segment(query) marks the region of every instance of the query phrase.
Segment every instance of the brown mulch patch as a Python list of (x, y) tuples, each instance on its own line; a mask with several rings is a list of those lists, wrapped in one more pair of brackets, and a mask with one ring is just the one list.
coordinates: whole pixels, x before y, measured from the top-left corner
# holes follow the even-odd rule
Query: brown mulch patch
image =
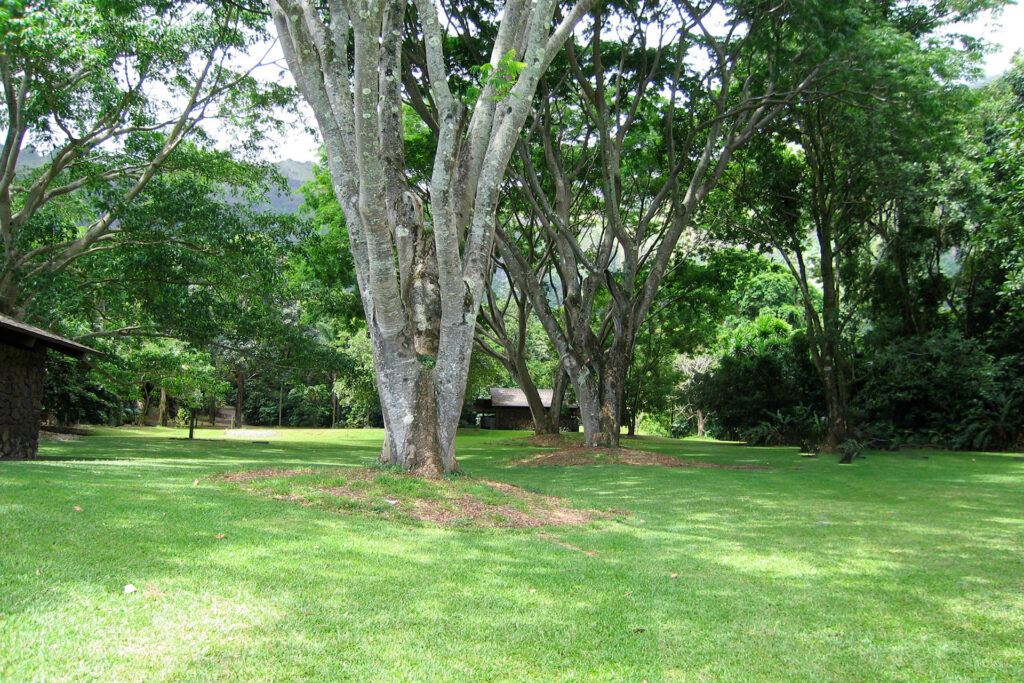
[(774, 468), (764, 465), (728, 464), (691, 460), (654, 452), (628, 449), (577, 446), (550, 453), (538, 453), (514, 462), (515, 465), (536, 466), (540, 465), (573, 466), (596, 464), (618, 464), (640, 466), (651, 466), (725, 469), (730, 470), (770, 470)]
[(509, 439), (508, 442), (517, 445), (523, 444), (535, 447), (551, 448), (568, 447), (572, 447), (580, 444), (580, 439), (569, 437), (559, 434), (535, 434), (526, 437)]
[(414, 501), (411, 515), (414, 519), (443, 526), (466, 526), (498, 528), (535, 528), (547, 526), (577, 526), (586, 524), (599, 518), (607, 518), (607, 514), (594, 510), (567, 507), (562, 499), (534, 493), (489, 480), (477, 480), (498, 489), (508, 486), (516, 491), (512, 495), (525, 505), (525, 510), (513, 505), (492, 505), (467, 494), (454, 500), (454, 506), (442, 505), (440, 500), (418, 499)]
[(39, 436), (39, 441), (70, 441), (81, 440), (82, 436), (78, 434), (43, 431), (40, 431)]
[[(549, 526), (582, 525), (598, 519), (608, 519), (614, 513), (590, 509), (573, 508), (563, 499), (532, 492), (510, 484), (482, 479), (422, 480), (432, 493), (433, 497), (418, 497), (388, 490), (386, 479), (381, 484), (381, 477), (412, 477), (366, 468), (348, 468), (329, 470), (268, 468), (217, 475), (213, 479), (239, 484), (250, 493), (263, 494), (254, 483), (261, 479), (287, 477), (320, 473), (335, 480), (346, 479), (343, 485), (323, 486), (297, 485), (294, 493), (272, 495), (273, 499), (291, 502), (306, 506), (317, 506), (345, 514), (364, 514), (410, 520), (451, 527), (500, 528), (535, 528)], [(465, 487), (483, 484), (504, 494), (501, 505), (480, 499)]]
[(280, 476), (292, 476), (302, 474), (309, 474), (313, 473), (313, 469), (285, 469), (279, 468), (267, 467), (262, 469), (214, 475), (214, 479), (237, 483), (249, 482), (258, 479)]

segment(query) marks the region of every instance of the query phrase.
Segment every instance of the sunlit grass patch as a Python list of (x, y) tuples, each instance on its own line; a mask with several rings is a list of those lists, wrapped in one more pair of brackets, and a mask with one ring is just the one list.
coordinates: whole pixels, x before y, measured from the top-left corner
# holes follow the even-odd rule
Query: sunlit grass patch
[[(255, 680), (492, 680), (619, 681), (1024, 680), (1024, 462), (993, 453), (868, 453), (868, 459), (841, 468), (829, 457), (804, 459), (792, 448), (751, 448), (707, 440), (623, 439), (623, 445), (677, 459), (731, 467), (515, 466), (514, 462), (542, 450), (513, 432), (461, 431), (455, 448), (461, 468), (471, 473), (439, 489), (369, 465), (380, 456), (381, 430), (279, 430), (262, 445), (203, 429), (203, 441), (187, 442), (181, 429), (102, 429), (79, 441), (43, 443), (39, 461), (0, 463), (0, 681)], [(501, 528), (507, 509), (529, 509), (521, 490), (553, 497), (574, 508), (629, 511), (608, 521), (525, 530)], [(409, 506), (434, 506), (444, 524), (397, 518), (395, 489)], [(458, 491), (492, 518), (481, 521), (463, 513)], [(771, 466), (763, 472), (732, 469), (735, 465)], [(308, 501), (274, 500), (297, 492)]]
[(581, 525), (609, 515), (596, 510), (575, 508), (562, 499), (531, 492), (516, 486), (492, 481), (462, 477), (445, 480), (431, 480), (372, 467), (316, 470), (302, 469), (292, 470), (269, 468), (216, 475), (212, 479), (238, 485), (250, 493), (339, 513), (359, 513), (384, 517), (406, 522), (422, 522), (455, 528), (474, 527), (527, 528), (546, 526)]

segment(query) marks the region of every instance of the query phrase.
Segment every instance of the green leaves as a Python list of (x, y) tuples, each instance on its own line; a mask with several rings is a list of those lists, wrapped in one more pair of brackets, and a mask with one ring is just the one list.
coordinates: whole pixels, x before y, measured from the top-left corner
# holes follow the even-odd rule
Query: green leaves
[(500, 101), (511, 95), (516, 97), (513, 89), (522, 71), (526, 66), (525, 62), (516, 61), (516, 50), (509, 50), (499, 61), (496, 67), (489, 64), (473, 66), (469, 68), (470, 73), (476, 78), (477, 84), (469, 87), (466, 96), (467, 104), (471, 105), (478, 100), (483, 90), (490, 86), (495, 90), (489, 99), (495, 101)]

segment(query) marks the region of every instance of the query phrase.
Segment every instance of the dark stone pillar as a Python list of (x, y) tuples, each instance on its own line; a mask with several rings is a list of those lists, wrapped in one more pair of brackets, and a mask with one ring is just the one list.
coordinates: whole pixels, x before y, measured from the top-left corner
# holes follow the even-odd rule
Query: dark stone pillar
[(31, 349), (0, 345), (0, 459), (30, 459), (36, 457), (38, 448), (38, 438), (40, 429), (46, 352), (45, 348)]

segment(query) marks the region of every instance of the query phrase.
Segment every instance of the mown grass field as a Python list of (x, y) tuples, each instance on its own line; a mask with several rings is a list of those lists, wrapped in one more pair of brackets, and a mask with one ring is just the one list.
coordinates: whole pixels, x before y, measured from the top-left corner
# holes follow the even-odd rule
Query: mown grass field
[(1010, 455), (922, 452), (874, 453), (850, 466), (837, 466), (834, 458), (802, 459), (794, 449), (750, 449), (716, 442), (643, 440), (629, 446), (715, 463), (771, 465), (768, 471), (595, 465), (575, 467), (513, 467), (509, 460), (537, 451), (513, 440), (519, 433), (465, 433), (458, 440), (459, 461), (470, 474), (569, 499), (574, 506), (622, 511), (584, 526), (535, 529), (445, 528), (365, 513), (347, 515), (259, 496), (211, 475), (265, 467), (334, 468), (367, 464), (379, 450), (380, 431), (287, 431), (245, 439), (223, 439), (223, 432), (200, 431), (198, 442), (179, 441), (181, 430), (104, 430), (81, 441), (43, 443), (37, 462), (0, 462), (0, 680), (28, 680), (545, 680), (674, 681), (843, 680), (1024, 680), (1024, 460)]

